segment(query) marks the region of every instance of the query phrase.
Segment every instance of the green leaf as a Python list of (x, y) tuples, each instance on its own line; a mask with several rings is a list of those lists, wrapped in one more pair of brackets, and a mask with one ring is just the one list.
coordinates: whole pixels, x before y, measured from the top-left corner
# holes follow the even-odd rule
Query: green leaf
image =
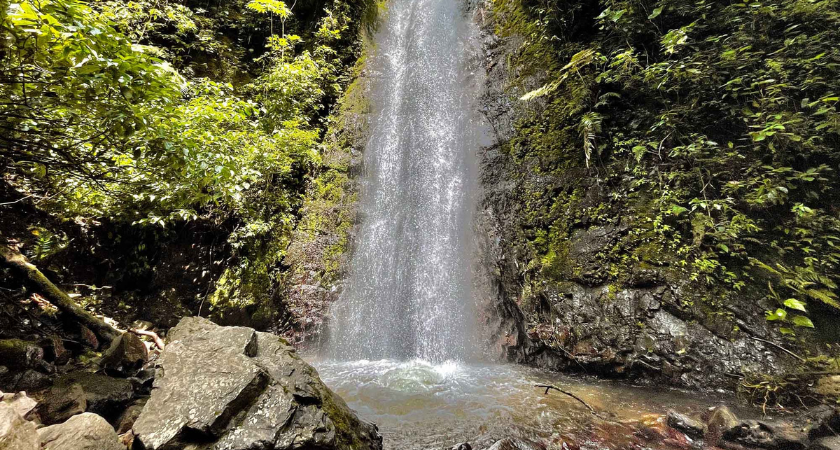
[(659, 8), (655, 8), (652, 13), (648, 16), (648, 19), (652, 20), (659, 16), (662, 12), (663, 11), (663, 7), (657, 7)]
[(814, 326), (812, 322), (808, 317), (802, 316), (794, 316), (793, 318), (793, 322), (795, 326), (801, 327), (814, 328)]
[(675, 215), (679, 215), (688, 210), (687, 208), (677, 205), (673, 205), (671, 209), (671, 210)]
[(788, 299), (784, 301), (784, 305), (789, 308), (801, 311), (806, 312), (805, 304), (802, 302), (798, 300), (791, 298)]
[(770, 321), (785, 320), (787, 317), (787, 312), (783, 309), (779, 308), (773, 312), (767, 312), (766, 316), (766, 320)]

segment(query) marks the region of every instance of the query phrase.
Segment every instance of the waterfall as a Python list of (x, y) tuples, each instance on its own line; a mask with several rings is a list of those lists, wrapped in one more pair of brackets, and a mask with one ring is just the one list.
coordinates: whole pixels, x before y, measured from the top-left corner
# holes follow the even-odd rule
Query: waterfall
[(486, 134), (477, 113), (476, 99), (482, 74), (477, 68), (476, 29), (464, 7), (457, 0), (390, 0), (385, 18), (375, 37), (375, 48), (367, 66), (371, 74), (371, 136), (366, 145), (359, 206), (361, 217), (347, 287), (333, 307), (330, 327), (329, 354), (339, 360), (419, 358), (435, 362), (467, 358), (475, 321), (472, 281), (472, 224), (477, 183), (476, 155)]

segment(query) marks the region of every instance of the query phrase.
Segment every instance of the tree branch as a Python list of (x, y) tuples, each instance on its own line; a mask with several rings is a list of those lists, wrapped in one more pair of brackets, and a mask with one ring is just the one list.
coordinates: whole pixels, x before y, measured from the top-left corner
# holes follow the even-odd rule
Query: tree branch
[(76, 304), (70, 297), (53, 283), (18, 251), (6, 245), (0, 244), (0, 263), (18, 273), (30, 288), (40, 293), (64, 313), (74, 318), (81, 324), (93, 331), (106, 345), (121, 334), (117, 330)]

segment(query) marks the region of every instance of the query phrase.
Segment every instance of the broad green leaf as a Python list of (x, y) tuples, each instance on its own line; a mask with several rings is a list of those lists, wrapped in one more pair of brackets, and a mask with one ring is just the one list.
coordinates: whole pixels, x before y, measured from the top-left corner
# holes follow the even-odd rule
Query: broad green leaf
[(648, 19), (652, 20), (659, 16), (662, 12), (663, 11), (663, 7), (658, 7), (653, 10), (653, 11), (648, 17)]
[(787, 317), (787, 312), (783, 309), (779, 308), (772, 312), (767, 312), (766, 316), (766, 320), (770, 321), (785, 320)]
[(801, 327), (814, 328), (814, 326), (812, 322), (808, 317), (798, 315), (793, 317), (793, 322), (795, 326)]
[(788, 299), (784, 301), (784, 305), (789, 308), (801, 311), (806, 312), (805, 304), (802, 302), (798, 300), (791, 298)]

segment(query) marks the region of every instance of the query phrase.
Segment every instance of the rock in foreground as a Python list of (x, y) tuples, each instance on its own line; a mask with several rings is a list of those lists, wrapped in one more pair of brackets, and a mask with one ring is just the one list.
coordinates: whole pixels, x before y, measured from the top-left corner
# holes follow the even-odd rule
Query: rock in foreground
[(294, 450), (302, 448), (372, 450), (381, 450), (382, 444), (376, 427), (357, 418), (344, 402), (321, 382), (314, 369), (298, 357), (290, 346), (277, 336), (242, 327), (221, 327), (203, 318), (184, 318), (170, 333), (170, 341), (158, 362), (159, 370), (151, 397), (134, 425), (135, 443), (148, 450), (163, 450), (181, 448), (224, 450), (262, 449), (269, 450)]
[(104, 418), (92, 413), (83, 413), (72, 417), (64, 423), (50, 426), (37, 431), (41, 441), (41, 447), (45, 450), (125, 450), (124, 446), (119, 442), (118, 437), (111, 425)]

